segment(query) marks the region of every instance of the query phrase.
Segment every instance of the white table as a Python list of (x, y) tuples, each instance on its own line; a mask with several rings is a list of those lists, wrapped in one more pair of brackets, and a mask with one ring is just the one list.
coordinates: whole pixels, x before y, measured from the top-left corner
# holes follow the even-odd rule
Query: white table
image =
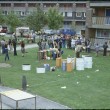
[(14, 90), (7, 91), (3, 92), (0, 92), (0, 95), (1, 107), (2, 110), (2, 96), (8, 97), (9, 98), (15, 101), (16, 101), (16, 109), (20, 108), (19, 107), (18, 103), (19, 104), (18, 102), (24, 100), (30, 99), (34, 98), (35, 100), (35, 110), (36, 108), (36, 96), (33, 95), (23, 91), (16, 89)]

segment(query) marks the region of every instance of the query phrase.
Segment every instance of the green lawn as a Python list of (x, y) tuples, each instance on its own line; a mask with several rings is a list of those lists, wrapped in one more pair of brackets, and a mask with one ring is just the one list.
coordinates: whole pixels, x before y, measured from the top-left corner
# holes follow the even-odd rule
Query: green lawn
[[(55, 72), (46, 72), (46, 74), (37, 74), (36, 71), (36, 67), (41, 66), (45, 63), (49, 63), (52, 66), (56, 65), (55, 64), (55, 60), (37, 61), (37, 48), (32, 48), (34, 49), (28, 49), (26, 50), (27, 52), (23, 58), (20, 53), (22, 52), (18, 51), (18, 56), (13, 56), (13, 53), (10, 53), (10, 61), (6, 61), (13, 66), (10, 68), (0, 68), (0, 74), (2, 79), (2, 83), (6, 86), (10, 86), (9, 87), (21, 89), (22, 80), (22, 76), (24, 75), (26, 76), (29, 87), (27, 88), (28, 92), (30, 92), (50, 99), (65, 105), (71, 108), (80, 109), (109, 109), (110, 107), (110, 103), (109, 105), (110, 99), (110, 56), (104, 57), (100, 53), (99, 57), (96, 57), (94, 52), (93, 51), (91, 55), (93, 58), (93, 68), (91, 69), (85, 69), (84, 71), (80, 71), (74, 70), (73, 71), (69, 73), (65, 72), (62, 72), (61, 68), (57, 68)], [(31, 64), (32, 69), (30, 70), (32, 71), (22, 71), (22, 64), (26, 64), (27, 63)], [(64, 53), (62, 57), (65, 58), (69, 55), (73, 56), (73, 51), (71, 50), (64, 49)], [(0, 62), (4, 62), (4, 56), (0, 54)], [(62, 86), (66, 86), (66, 89), (61, 89)], [(98, 73), (94, 71), (99, 70)], [(76, 83), (79, 82), (79, 84)], [(81, 53), (84, 54), (86, 53)]]

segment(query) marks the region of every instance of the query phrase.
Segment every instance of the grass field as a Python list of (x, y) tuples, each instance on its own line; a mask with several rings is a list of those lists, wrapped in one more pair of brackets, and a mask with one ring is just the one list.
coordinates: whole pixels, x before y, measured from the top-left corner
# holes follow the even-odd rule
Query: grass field
[[(65, 105), (71, 108), (80, 109), (109, 109), (110, 107), (110, 60), (110, 56), (103, 57), (101, 53), (98, 57), (96, 57), (94, 51), (90, 54), (93, 58), (93, 68), (91, 69), (85, 69), (84, 71), (80, 71), (74, 70), (73, 71), (69, 73), (65, 72), (62, 72), (61, 68), (56, 68), (56, 72), (46, 72), (46, 74), (37, 74), (36, 71), (36, 67), (41, 67), (44, 63), (48, 63), (52, 66), (56, 65), (55, 64), (55, 60), (43, 60), (39, 62), (37, 59), (37, 48), (32, 48), (34, 49), (28, 49), (26, 50), (27, 52), (23, 58), (20, 53), (22, 52), (18, 51), (18, 56), (13, 56), (13, 53), (10, 53), (10, 61), (5, 62), (10, 64), (13, 66), (10, 68), (0, 68), (0, 74), (2, 79), (2, 83), (6, 86), (10, 87), (15, 88), (21, 89), (22, 80), (22, 76), (24, 75), (26, 76), (29, 87), (27, 88), (28, 92), (30, 92), (34, 94), (40, 95), (47, 98)], [(62, 57), (66, 59), (68, 55), (74, 56), (73, 51), (68, 49), (64, 49), (64, 53)], [(31, 64), (32, 69), (29, 71), (22, 71), (22, 64), (26, 64), (27, 63)], [(0, 54), (0, 62), (4, 63), (4, 56)], [(66, 89), (61, 89), (62, 86), (66, 86)], [(86, 53), (81, 53), (84, 54)], [(100, 71), (95, 71), (98, 70)]]

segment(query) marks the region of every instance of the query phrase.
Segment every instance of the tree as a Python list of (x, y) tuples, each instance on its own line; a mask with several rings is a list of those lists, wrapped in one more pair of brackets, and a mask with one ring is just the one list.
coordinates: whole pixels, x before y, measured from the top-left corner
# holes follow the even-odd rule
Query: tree
[(48, 23), (48, 27), (51, 29), (55, 29), (56, 30), (62, 27), (63, 23), (63, 19), (65, 19), (63, 17), (55, 7), (52, 8), (52, 7), (48, 10), (47, 15)]
[(6, 17), (2, 14), (2, 10), (0, 8), (0, 23), (1, 25), (5, 24), (6, 20)]
[(33, 30), (35, 31), (39, 31), (45, 26), (46, 22), (46, 16), (43, 11), (39, 5), (37, 5), (35, 11), (31, 12), (33, 13), (31, 14), (28, 16), (27, 16), (25, 20), (26, 20), (26, 24)]
[(76, 30), (76, 22), (74, 21), (72, 21), (71, 27), (75, 32)]
[(7, 23), (10, 27), (10, 31), (13, 32), (15, 31), (15, 28), (21, 24), (21, 22), (17, 15), (14, 14), (14, 12), (10, 12), (7, 16), (7, 20), (6, 21)]

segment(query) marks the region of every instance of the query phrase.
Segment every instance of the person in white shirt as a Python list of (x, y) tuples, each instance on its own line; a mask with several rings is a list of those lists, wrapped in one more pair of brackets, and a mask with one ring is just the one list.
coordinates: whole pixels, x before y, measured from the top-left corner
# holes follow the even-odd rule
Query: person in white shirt
[(1, 42), (1, 48), (2, 46), (1, 53), (4, 54), (5, 52), (5, 39), (2, 39)]
[(71, 43), (71, 48), (74, 49), (75, 49), (76, 41), (74, 38), (72, 38)]

